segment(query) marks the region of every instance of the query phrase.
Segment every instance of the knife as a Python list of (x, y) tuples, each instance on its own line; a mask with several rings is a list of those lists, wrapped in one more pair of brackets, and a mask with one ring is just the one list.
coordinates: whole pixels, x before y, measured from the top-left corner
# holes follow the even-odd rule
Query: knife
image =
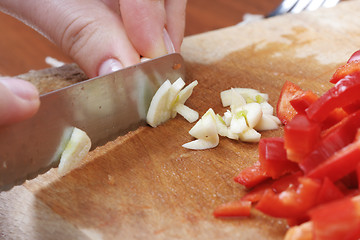
[(53, 167), (57, 166), (62, 153), (75, 127), (85, 131), (91, 139), (93, 149), (128, 132), (146, 124), (146, 114), (153, 96), (161, 84), (168, 79), (173, 82), (180, 77), (185, 78), (185, 65), (180, 54), (174, 53), (129, 67), (107, 75), (87, 80), (40, 96), (40, 107), (37, 113), (30, 119), (4, 127), (0, 129), (0, 190), (7, 190), (16, 185), (22, 184), (27, 179), (31, 179)]

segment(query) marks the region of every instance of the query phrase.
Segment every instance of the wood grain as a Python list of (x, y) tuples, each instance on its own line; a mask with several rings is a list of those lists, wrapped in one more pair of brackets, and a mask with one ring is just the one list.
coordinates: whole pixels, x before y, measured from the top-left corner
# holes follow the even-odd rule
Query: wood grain
[[(0, 211), (0, 235), (10, 239), (49, 239), (52, 232), (56, 233), (56, 229), (71, 228), (70, 234), (79, 239), (215, 239), (282, 239), (286, 230), (285, 221), (267, 217), (254, 210), (250, 218), (221, 220), (213, 218), (212, 211), (218, 204), (237, 199), (247, 191), (232, 180), (237, 173), (257, 160), (257, 144), (248, 144), (222, 138), (217, 148), (204, 151), (193, 151), (182, 148), (181, 144), (193, 139), (187, 132), (193, 126), (179, 116), (156, 128), (142, 127), (89, 153), (83, 166), (60, 178), (54, 169), (9, 192), (0, 193), (0, 206), (15, 207), (22, 213), (14, 215), (9, 211)], [(360, 48), (360, 30), (359, 19), (360, 1), (352, 1), (341, 4), (333, 9), (326, 9), (312, 13), (284, 16), (245, 25), (231, 27), (187, 37), (184, 42), (182, 52), (186, 62), (188, 83), (196, 79), (200, 82), (187, 104), (202, 114), (211, 106), (218, 114), (223, 110), (218, 93), (231, 87), (251, 87), (269, 94), (271, 104), (275, 106), (282, 84), (287, 80), (293, 81), (305, 89), (311, 89), (321, 94), (330, 86), (328, 80), (337, 67), (345, 62), (352, 52)], [(21, 223), (21, 215), (31, 216), (32, 221), (27, 221), (33, 234), (9, 231)], [(263, 137), (282, 135), (282, 129), (264, 133)], [(58, 74), (53, 80), (65, 81)], [(25, 208), (17, 207), (22, 204)]]

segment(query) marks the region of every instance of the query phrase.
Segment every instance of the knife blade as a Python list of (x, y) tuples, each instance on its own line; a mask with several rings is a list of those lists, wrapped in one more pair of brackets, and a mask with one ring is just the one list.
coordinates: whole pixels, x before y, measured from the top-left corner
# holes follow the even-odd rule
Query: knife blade
[(161, 84), (168, 79), (172, 82), (180, 77), (185, 78), (185, 65), (180, 54), (174, 53), (138, 64), (118, 71), (111, 74), (91, 79), (40, 96), (40, 107), (36, 115), (29, 119), (0, 129), (0, 190), (9, 190), (12, 186), (21, 184), (27, 179), (31, 179), (57, 165), (64, 149), (71, 136), (72, 130), (76, 127), (86, 132), (92, 141), (92, 149), (114, 139), (145, 124), (146, 114), (153, 96)]

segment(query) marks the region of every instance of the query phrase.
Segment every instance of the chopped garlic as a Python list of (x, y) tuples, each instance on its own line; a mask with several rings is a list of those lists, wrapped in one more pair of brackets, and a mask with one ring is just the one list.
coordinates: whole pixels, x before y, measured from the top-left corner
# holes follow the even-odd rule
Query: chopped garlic
[(260, 120), (261, 119), (263, 114), (262, 111), (260, 104), (253, 102), (255, 103), (249, 103), (243, 106), (242, 108), (246, 113), (246, 118), (247, 124), (249, 128), (254, 128)]
[(280, 124), (277, 120), (278, 118), (272, 115), (267, 114), (263, 114), (262, 118), (261, 119), (254, 128), (254, 129), (258, 131), (273, 130), (278, 128)]
[(220, 136), (224, 136), (224, 137), (228, 135), (228, 128), (225, 122), (222, 117), (218, 114), (216, 114), (215, 119), (216, 124), (218, 133)]
[(253, 89), (245, 88), (232, 88), (220, 93), (221, 100), (224, 107), (231, 107), (224, 113), (223, 117), (216, 113), (210, 108), (198, 122), (194, 126), (189, 132), (194, 138), (199, 138), (182, 146), (191, 149), (205, 149), (214, 147), (218, 145), (218, 135), (245, 142), (260, 142), (261, 135), (258, 131), (270, 130), (277, 129), (281, 123), (279, 119), (274, 114), (274, 109), (268, 102), (268, 95)]
[(195, 150), (203, 150), (212, 148), (216, 147), (219, 143), (219, 137), (214, 137), (214, 138), (206, 140), (202, 139), (198, 139), (184, 144), (182, 146), (185, 148)]
[(190, 129), (189, 134), (198, 139), (195, 140), (184, 144), (182, 146), (189, 149), (198, 150), (202, 150), (210, 148), (213, 148), (217, 146), (219, 142), (219, 137), (217, 129), (216, 118), (214, 111), (210, 108), (194, 126)]
[(169, 80), (166, 80), (160, 87), (157, 91), (152, 100), (147, 114), (147, 123), (153, 127), (155, 127), (170, 119), (170, 112), (168, 108), (168, 99), (171, 87), (171, 84)]
[(234, 91), (235, 92), (241, 95), (246, 101), (246, 103), (255, 102), (262, 103), (260, 102), (268, 101), (269, 97), (268, 98), (268, 94), (261, 93), (258, 91), (254, 89), (246, 88), (231, 88), (231, 89), (223, 91), (220, 94), (221, 100), (224, 107), (230, 106), (230, 105), (234, 103), (232, 100)]
[(191, 123), (196, 121), (199, 117), (199, 113), (183, 104), (177, 104), (174, 109), (175, 109), (177, 113), (184, 117), (187, 121)]
[(83, 131), (77, 128), (74, 128), (74, 129), (71, 136), (69, 141), (66, 146), (61, 156), (60, 162), (58, 168), (58, 172), (60, 175), (64, 175), (80, 165), (81, 161), (88, 153), (90, 149), (91, 145), (91, 141), (87, 134)]
[(230, 125), (230, 130), (232, 133), (236, 133), (239, 134), (243, 132), (248, 128), (245, 117), (246, 116), (242, 115), (235, 114), (235, 115), (232, 119)]
[(185, 83), (180, 77), (172, 85), (169, 80), (168, 80), (163, 83), (155, 94), (150, 104), (146, 119), (148, 124), (152, 126), (152, 127), (156, 127), (170, 119), (175, 117), (178, 113), (190, 122), (195, 122), (199, 117), (197, 112), (184, 105), (186, 101), (192, 93), (194, 88), (198, 83), (196, 80), (183, 89)]
[(247, 130), (240, 134), (239, 135), (239, 139), (244, 142), (259, 142), (261, 137), (261, 134), (256, 131), (255, 129), (249, 128)]

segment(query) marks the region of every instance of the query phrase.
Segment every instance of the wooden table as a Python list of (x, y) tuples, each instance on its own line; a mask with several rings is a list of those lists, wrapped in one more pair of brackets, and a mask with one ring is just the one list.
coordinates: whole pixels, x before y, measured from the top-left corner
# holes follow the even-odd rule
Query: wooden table
[[(0, 40), (0, 75), (8, 75), (13, 76), (27, 72), (32, 69), (36, 70), (49, 67), (45, 62), (45, 57), (50, 56), (65, 62), (73, 62), (70, 58), (62, 53), (60, 49), (32, 29), (13, 18), (0, 12), (0, 26), (2, 37)], [(245, 13), (260, 14), (266, 14), (276, 7), (282, 0), (271, 0), (273, 1), (262, 0), (188, 0), (185, 36), (192, 35), (233, 25), (241, 22)]]

